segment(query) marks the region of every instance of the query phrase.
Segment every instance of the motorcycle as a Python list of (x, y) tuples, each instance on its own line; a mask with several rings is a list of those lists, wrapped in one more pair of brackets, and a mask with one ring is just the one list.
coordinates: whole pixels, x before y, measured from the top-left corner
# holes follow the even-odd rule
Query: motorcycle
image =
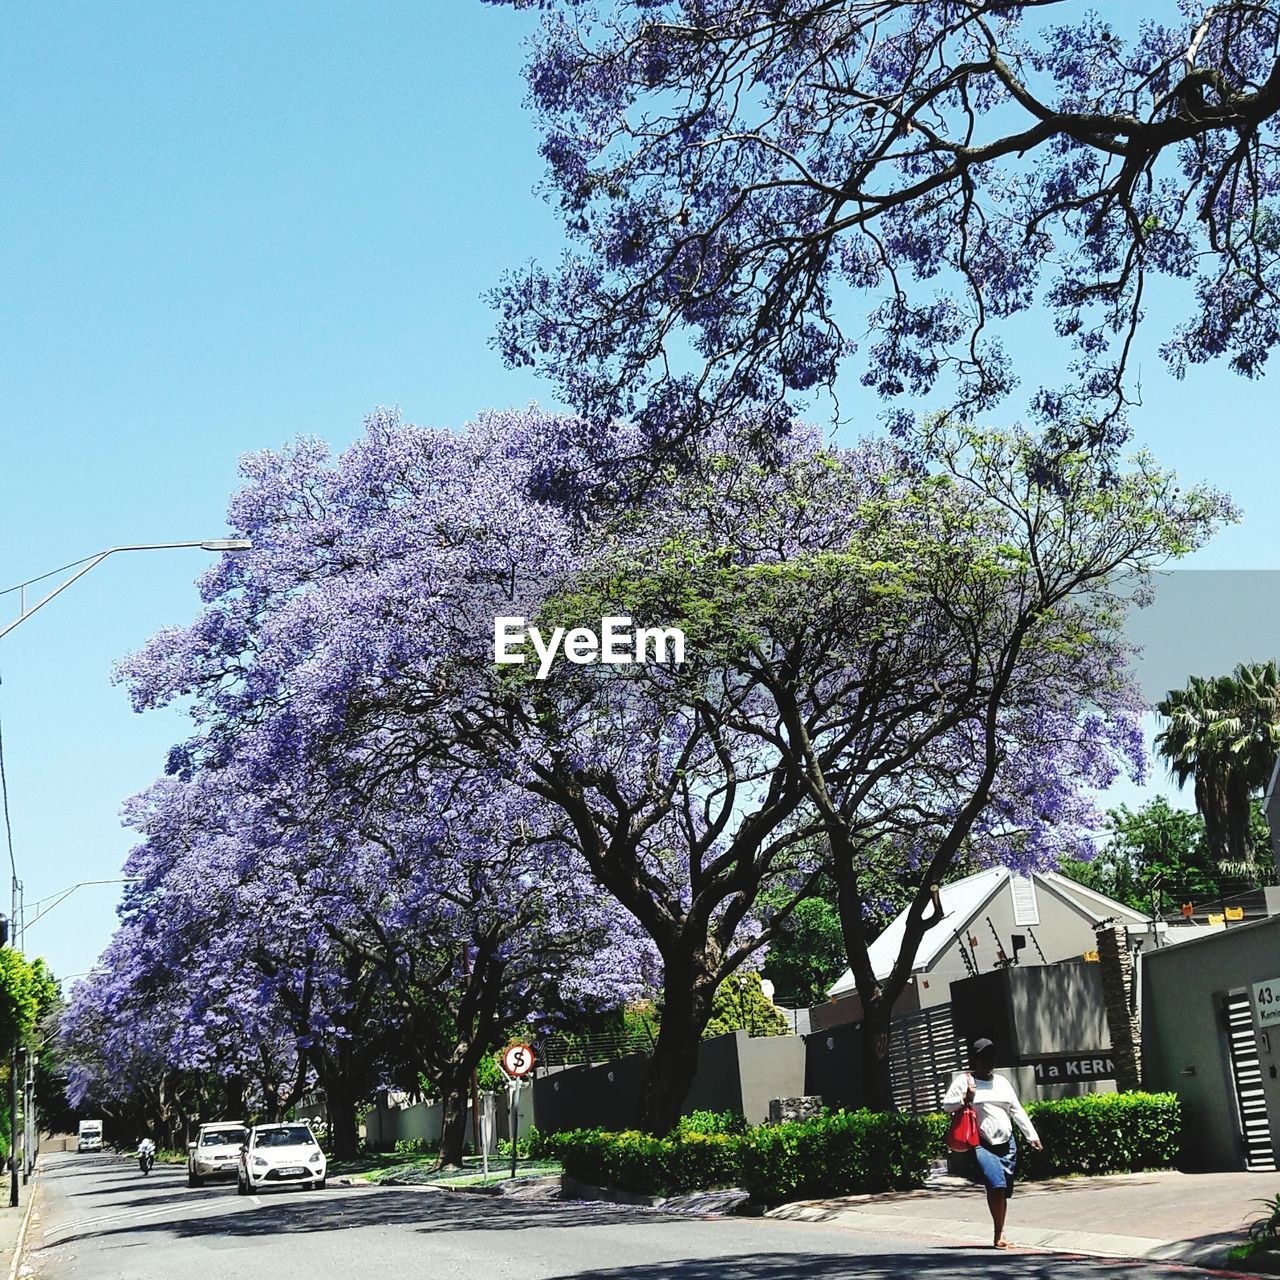
[(139, 1165), (141, 1172), (145, 1175), (149, 1173), (154, 1164), (155, 1156), (154, 1144), (149, 1141), (144, 1141), (140, 1146), (138, 1152)]

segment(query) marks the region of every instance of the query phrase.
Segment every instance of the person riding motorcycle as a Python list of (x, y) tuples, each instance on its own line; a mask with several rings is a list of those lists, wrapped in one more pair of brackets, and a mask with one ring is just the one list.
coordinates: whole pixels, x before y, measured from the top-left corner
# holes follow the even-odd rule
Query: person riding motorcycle
[(154, 1163), (156, 1148), (154, 1143), (149, 1137), (145, 1137), (140, 1141), (137, 1151), (140, 1169), (144, 1175), (149, 1173)]

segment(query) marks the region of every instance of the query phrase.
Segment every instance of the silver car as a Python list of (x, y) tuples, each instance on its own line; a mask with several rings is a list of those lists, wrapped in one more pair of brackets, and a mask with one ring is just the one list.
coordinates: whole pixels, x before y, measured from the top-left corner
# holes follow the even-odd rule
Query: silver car
[(201, 1125), (195, 1140), (188, 1145), (188, 1186), (200, 1187), (206, 1178), (236, 1177), (241, 1146), (246, 1142), (248, 1130), (242, 1122), (218, 1122)]

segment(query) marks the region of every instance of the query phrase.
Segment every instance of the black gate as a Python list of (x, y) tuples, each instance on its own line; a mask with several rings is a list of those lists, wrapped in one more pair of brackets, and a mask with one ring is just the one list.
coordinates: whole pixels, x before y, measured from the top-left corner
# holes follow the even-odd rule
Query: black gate
[(964, 1053), (955, 1035), (949, 1005), (940, 1005), (895, 1020), (891, 1025), (889, 1036), (890, 1070), (894, 1105), (901, 1111), (918, 1114), (940, 1110), (942, 1098), (954, 1077), (964, 1067)]
[(1277, 1169), (1268, 1118), (1262, 1071), (1254, 1029), (1252, 1005), (1247, 992), (1238, 992), (1223, 996), (1223, 1002), (1232, 1077), (1236, 1101), (1238, 1122), (1244, 1146), (1246, 1169), (1262, 1171)]

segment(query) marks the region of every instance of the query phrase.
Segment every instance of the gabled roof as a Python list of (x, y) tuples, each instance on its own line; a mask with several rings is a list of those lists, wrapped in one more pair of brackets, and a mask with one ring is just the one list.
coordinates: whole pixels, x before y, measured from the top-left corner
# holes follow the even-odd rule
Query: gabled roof
[[(921, 941), (912, 969), (913, 973), (927, 972), (959, 932), (963, 934), (991, 899), (1008, 881), (1013, 873), (1007, 867), (993, 867), (942, 886), (939, 895), (944, 919), (926, 932)], [(1035, 872), (1034, 881), (1060, 898), (1067, 898), (1075, 908), (1095, 922), (1111, 916), (1132, 924), (1146, 923), (1148, 918), (1126, 906), (1055, 872)], [(869, 946), (869, 955), (876, 977), (882, 980), (888, 977), (897, 958), (905, 930), (907, 914), (905, 908)], [(842, 977), (827, 990), (830, 998), (857, 991), (852, 971), (847, 968)]]
[[(955, 932), (963, 929), (1006, 881), (1010, 873), (1006, 867), (994, 867), (942, 886), (939, 894), (944, 920), (924, 933), (912, 972), (925, 971), (953, 939)], [(897, 958), (905, 931), (907, 912), (904, 908), (868, 948), (875, 976), (882, 980), (888, 977)], [(841, 995), (857, 990), (851, 969), (846, 972), (828, 991), (828, 997)]]
[(1073, 905), (1089, 914), (1096, 924), (1107, 918), (1115, 918), (1127, 924), (1151, 924), (1151, 917), (1057, 872), (1034, 873), (1035, 880), (1073, 901)]

